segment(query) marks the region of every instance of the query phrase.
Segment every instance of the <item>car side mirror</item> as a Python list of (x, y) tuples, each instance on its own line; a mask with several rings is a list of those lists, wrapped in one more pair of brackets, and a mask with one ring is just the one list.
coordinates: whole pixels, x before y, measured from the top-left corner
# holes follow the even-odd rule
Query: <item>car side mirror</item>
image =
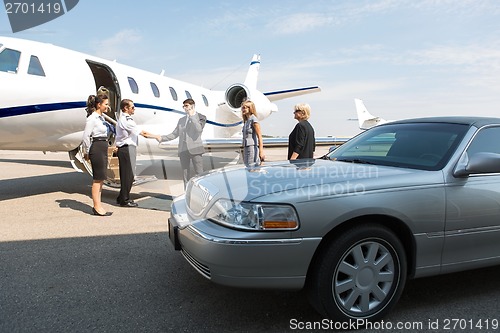
[(500, 154), (488, 152), (479, 152), (469, 157), (466, 153), (459, 162), (454, 172), (454, 176), (459, 177), (466, 177), (472, 174), (493, 173), (500, 173)]

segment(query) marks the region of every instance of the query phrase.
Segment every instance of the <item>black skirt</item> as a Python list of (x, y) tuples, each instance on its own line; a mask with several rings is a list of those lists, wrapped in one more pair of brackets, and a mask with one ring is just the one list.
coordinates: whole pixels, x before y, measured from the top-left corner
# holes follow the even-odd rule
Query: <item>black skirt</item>
[(107, 154), (108, 146), (108, 141), (93, 141), (90, 148), (89, 152), (89, 156), (91, 163), (92, 167), (93, 179), (96, 180), (107, 180), (107, 170), (108, 158)]

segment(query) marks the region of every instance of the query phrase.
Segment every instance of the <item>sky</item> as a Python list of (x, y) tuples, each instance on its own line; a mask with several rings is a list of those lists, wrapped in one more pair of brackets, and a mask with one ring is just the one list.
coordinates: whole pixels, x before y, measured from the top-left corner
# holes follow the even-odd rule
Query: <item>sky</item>
[(351, 136), (360, 132), (356, 118), (354, 98), (362, 99), (370, 113), (389, 120), (442, 115), (467, 115), (500, 116), (500, 0), (372, 0), (330, 0), (244, 1), (222, 0), (201, 1), (186, 0), (182, 1), (80, 0), (76, 7), (59, 18), (22, 32), (12, 33), (7, 14), (0, 12), (0, 35), (46, 42), (157, 73), (165, 69), (165, 75), (216, 90), (224, 90), (233, 83), (243, 83), (253, 53), (262, 55), (257, 88), (264, 92), (319, 85), (323, 91), (276, 102), (279, 111), (262, 122), (263, 134), (277, 136), (287, 136), (296, 124), (292, 113), (295, 103), (308, 103), (312, 109), (310, 121), (318, 136)]

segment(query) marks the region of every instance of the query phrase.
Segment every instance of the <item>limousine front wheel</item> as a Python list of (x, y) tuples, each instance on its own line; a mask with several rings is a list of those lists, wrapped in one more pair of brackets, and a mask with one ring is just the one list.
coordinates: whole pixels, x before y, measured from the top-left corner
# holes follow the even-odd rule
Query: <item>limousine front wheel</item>
[(334, 238), (325, 246), (315, 262), (308, 280), (307, 286), (311, 302), (319, 312), (329, 318), (339, 321), (345, 321), (362, 319), (373, 321), (382, 318), (394, 305), (400, 297), (405, 285), (407, 268), (405, 252), (401, 242), (391, 230), (380, 225), (374, 224), (363, 224), (350, 229)]

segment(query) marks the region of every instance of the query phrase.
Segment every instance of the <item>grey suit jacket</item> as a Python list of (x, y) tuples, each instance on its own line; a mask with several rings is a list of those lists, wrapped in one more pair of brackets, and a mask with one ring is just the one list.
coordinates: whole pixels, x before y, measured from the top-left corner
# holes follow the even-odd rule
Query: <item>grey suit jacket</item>
[(201, 138), (202, 131), (206, 123), (206, 116), (196, 112), (193, 116), (185, 116), (179, 119), (178, 123), (173, 132), (167, 135), (161, 136), (161, 142), (169, 141), (179, 137), (179, 142), (178, 151), (179, 155), (183, 152), (188, 151), (191, 155), (203, 154), (205, 151)]

